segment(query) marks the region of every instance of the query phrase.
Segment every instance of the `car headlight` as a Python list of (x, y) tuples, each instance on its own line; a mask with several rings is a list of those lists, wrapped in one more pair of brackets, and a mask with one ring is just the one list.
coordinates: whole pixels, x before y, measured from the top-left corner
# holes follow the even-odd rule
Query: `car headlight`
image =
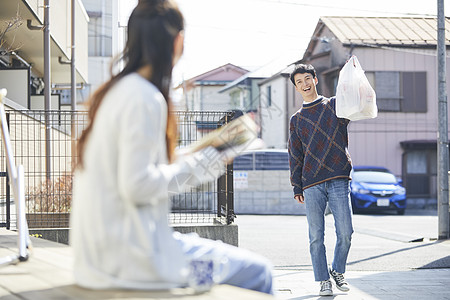
[(394, 192), (396, 193), (394, 194), (405, 194), (406, 191), (404, 187), (399, 186)]
[(352, 192), (355, 193), (365, 194), (369, 194), (370, 192), (370, 191), (366, 189), (358, 188), (354, 187), (353, 189), (352, 187)]

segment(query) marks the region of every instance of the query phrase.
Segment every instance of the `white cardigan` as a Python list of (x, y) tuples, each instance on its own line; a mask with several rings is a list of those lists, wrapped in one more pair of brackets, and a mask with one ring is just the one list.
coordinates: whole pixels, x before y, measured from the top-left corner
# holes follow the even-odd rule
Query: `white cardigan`
[(167, 220), (169, 209), (168, 186), (170, 180), (177, 174), (183, 171), (183, 164), (167, 164), (165, 133), (167, 113), (166, 101), (156, 87), (138, 74), (134, 73), (126, 76), (113, 86), (106, 95), (97, 113), (94, 125), (85, 148), (84, 157), (84, 168), (75, 172), (74, 180), (70, 240), (74, 253), (74, 273), (76, 282), (85, 287), (98, 289), (115, 287), (141, 289), (162, 289), (185, 285), (187, 280), (187, 262)]

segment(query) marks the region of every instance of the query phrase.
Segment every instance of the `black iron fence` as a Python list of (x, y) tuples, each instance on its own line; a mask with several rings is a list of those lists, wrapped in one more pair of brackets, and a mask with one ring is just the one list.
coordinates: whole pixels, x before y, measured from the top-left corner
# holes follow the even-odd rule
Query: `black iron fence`
[[(87, 124), (87, 112), (55, 111), (48, 112), (40, 111), (7, 111), (7, 116), (16, 164), (22, 164), (25, 170), (26, 206), (27, 219), (30, 228), (64, 228), (68, 227), (72, 194), (72, 168), (76, 157), (74, 157), (76, 140), (79, 135)], [(216, 182), (206, 184), (171, 198), (173, 208), (168, 220), (174, 224), (191, 223), (209, 223), (218, 222), (230, 224), (234, 219), (232, 191), (232, 168), (230, 165), (227, 173)], [(201, 138), (206, 134), (229, 121), (233, 116), (234, 112), (175, 112), (179, 126), (179, 147), (183, 147)], [(16, 228), (16, 217), (13, 195), (10, 191), (6, 171), (5, 154), (3, 144), (0, 148), (0, 227)]]
[[(219, 178), (217, 182), (205, 184), (185, 193), (172, 197), (172, 212), (170, 218), (171, 223), (208, 223), (217, 221), (228, 224), (232, 223), (235, 217), (233, 209), (233, 189), (232, 183), (233, 179), (232, 165), (228, 165), (226, 174)], [(176, 112), (179, 128), (179, 147), (182, 148), (200, 139), (206, 134), (216, 129), (232, 120), (236, 112), (214, 112), (210, 111), (194, 112), (182, 112)], [(231, 181), (231, 187), (226, 183)]]

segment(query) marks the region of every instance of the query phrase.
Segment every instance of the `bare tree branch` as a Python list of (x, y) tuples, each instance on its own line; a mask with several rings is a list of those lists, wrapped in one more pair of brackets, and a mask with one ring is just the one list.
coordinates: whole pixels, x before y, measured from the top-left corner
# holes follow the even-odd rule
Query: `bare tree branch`
[[(4, 28), (0, 29), (0, 48), (5, 48), (2, 52), (10, 53), (19, 49), (23, 46), (21, 45), (17, 45), (19, 46), (14, 45), (17, 33), (17, 29), (22, 25), (24, 21), (22, 17), (20, 16), (19, 11), (19, 4), (16, 12), (16, 16), (12, 17), (10, 20), (4, 21)], [(14, 34), (11, 41), (8, 46), (8, 44), (6, 41), (5, 37), (8, 32), (14, 32)]]

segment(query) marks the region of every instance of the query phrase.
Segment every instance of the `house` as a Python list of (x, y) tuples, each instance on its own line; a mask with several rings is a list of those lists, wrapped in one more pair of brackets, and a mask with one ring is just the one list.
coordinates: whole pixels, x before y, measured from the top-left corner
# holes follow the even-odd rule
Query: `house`
[[(0, 40), (0, 88), (7, 88), (9, 103), (16, 108), (23, 109), (43, 109), (44, 71), (44, 33), (43, 29), (44, 19), (43, 1), (33, 0), (15, 0), (11, 1), (1, 1), (0, 6), (1, 31), (6, 30), (8, 23), (15, 24)], [(49, 9), (50, 29), (50, 62), (52, 98), (51, 103), (51, 109), (56, 110), (64, 109), (65, 105), (70, 107), (70, 99), (66, 101), (62, 99), (63, 91), (70, 87), (71, 77), (71, 68), (67, 63), (71, 57), (71, 0), (66, 0), (54, 1)], [(75, 18), (74, 22), (76, 30), (75, 42), (76, 46), (76, 83), (83, 86), (88, 80), (88, 61), (87, 57), (88, 23), (89, 19), (83, 6), (80, 1), (75, 1)]]
[[(72, 38), (71, 33), (72, 25), (76, 29), (74, 38), (75, 44), (75, 82), (78, 88), (77, 100), (81, 99), (79, 91), (88, 83), (88, 26), (89, 18), (81, 1), (62, 0), (50, 1), (52, 5), (47, 6), (48, 2), (40, 0), (9, 0), (0, 2), (0, 88), (6, 88), (8, 93), (4, 101), (9, 131), (16, 163), (23, 166), (25, 180), (24, 184), (27, 202), (27, 212), (42, 212), (43, 207), (51, 208), (56, 212), (54, 192), (49, 192), (51, 186), (63, 186), (62, 182), (67, 182), (73, 169), (75, 142), (75, 138), (80, 131), (84, 114), (72, 112), (71, 83)], [(11, 221), (8, 214), (12, 198), (8, 188), (2, 188), (8, 186), (6, 178), (6, 167), (3, 165), (0, 176), (1, 198), (5, 200), (6, 216), (2, 214), (0, 226), (9, 228)], [(44, 91), (51, 93), (49, 111), (45, 111)], [(49, 84), (45, 87), (43, 78), (49, 76)], [(5, 159), (5, 150), (1, 149), (1, 160)], [(75, 17), (72, 21), (72, 4), (74, 5)], [(38, 195), (39, 201), (32, 201), (33, 195)], [(49, 41), (49, 48), (44, 41)]]
[(280, 60), (275, 60), (251, 72), (246, 73), (232, 82), (229, 83), (218, 91), (222, 94), (227, 95), (230, 100), (232, 109), (240, 110), (244, 112), (256, 112), (258, 109), (260, 96), (261, 92), (258, 83), (271, 76), (279, 70), (280, 66)]
[[(309, 63), (315, 66), (319, 81), (318, 90), (321, 95), (330, 96), (335, 94), (340, 69), (351, 55), (357, 56), (368, 79), (376, 91), (379, 113), (376, 119), (365, 120), (349, 123), (349, 149), (354, 165), (370, 165), (385, 166), (402, 179), (410, 198), (433, 199), (437, 198), (437, 142), (438, 122), (437, 59), (436, 54), (437, 18), (409, 17), (321, 17), (302, 59), (294, 63)], [(264, 105), (260, 112), (263, 126), (262, 137), (269, 146), (278, 147), (287, 141), (285, 134), (290, 115), (302, 105), (301, 97), (294, 92), (288, 81), (289, 69), (285, 69), (266, 80), (260, 83), (260, 90), (270, 91), (270, 101), (261, 98), (260, 103), (272, 103), (272, 112), (281, 111), (274, 117), (268, 113), (270, 105)], [(450, 31), (450, 19), (446, 18), (447, 66), (447, 85), (450, 80)], [(277, 128), (280, 135), (276, 135), (273, 128)]]
[(248, 70), (242, 68), (229, 63), (184, 81), (178, 88), (182, 88), (184, 96), (184, 108), (189, 111), (226, 111), (232, 109), (233, 107), (229, 100), (228, 96), (218, 92), (229, 83), (249, 72)]
[(258, 111), (261, 128), (261, 136), (268, 148), (282, 149), (287, 148), (287, 144), (289, 132), (289, 124), (290, 116), (296, 112), (300, 106), (301, 100), (301, 96), (296, 91), (289, 78), (294, 66), (290, 65), (272, 76), (259, 82), (259, 90), (260, 90)]

